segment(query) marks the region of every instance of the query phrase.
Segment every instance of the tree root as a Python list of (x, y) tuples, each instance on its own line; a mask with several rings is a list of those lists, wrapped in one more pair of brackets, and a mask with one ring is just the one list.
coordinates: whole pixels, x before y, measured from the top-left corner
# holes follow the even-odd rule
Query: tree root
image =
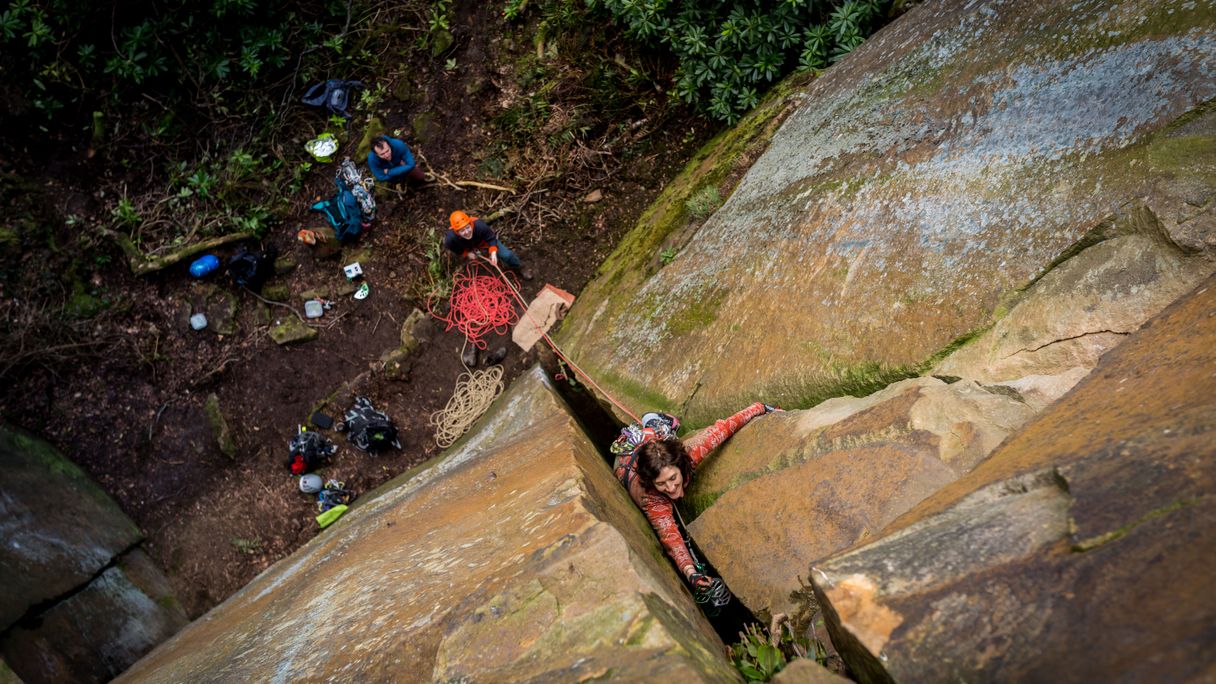
[(127, 258), (132, 273), (136, 275), (145, 275), (161, 270), (191, 257), (201, 252), (231, 243), (253, 238), (253, 233), (241, 232), (220, 236), (183, 246), (172, 252), (161, 256), (149, 257), (139, 250), (130, 239), (107, 228), (102, 228), (101, 232), (115, 241), (122, 250)]

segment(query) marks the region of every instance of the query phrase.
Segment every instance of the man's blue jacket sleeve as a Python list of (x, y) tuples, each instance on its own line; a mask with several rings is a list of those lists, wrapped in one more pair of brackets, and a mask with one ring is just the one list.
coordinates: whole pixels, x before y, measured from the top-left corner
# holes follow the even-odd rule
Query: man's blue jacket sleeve
[(392, 159), (387, 162), (379, 158), (374, 151), (369, 152), (368, 159), (368, 165), (376, 180), (383, 182), (391, 180), (410, 172), (414, 167), (416, 163), (411, 150), (403, 141), (393, 138), (386, 138), (392, 152)]

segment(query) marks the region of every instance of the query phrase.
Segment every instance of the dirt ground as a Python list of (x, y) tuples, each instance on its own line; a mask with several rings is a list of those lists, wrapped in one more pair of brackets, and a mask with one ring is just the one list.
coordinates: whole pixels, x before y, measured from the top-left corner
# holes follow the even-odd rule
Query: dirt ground
[[(428, 417), (446, 403), (461, 372), (462, 337), (433, 321), (425, 328), (407, 380), (386, 378), (380, 356), (398, 346), (402, 323), (413, 308), (425, 308), (428, 229), (444, 230), (449, 212), (458, 208), (483, 217), (528, 195), (526, 208), (494, 223), (501, 237), (536, 274), (523, 291), (529, 297), (547, 283), (577, 294), (639, 214), (710, 132), (685, 114), (625, 129), (637, 132), (627, 144), (597, 153), (594, 172), (496, 178), (484, 174), (485, 151), (496, 143), (492, 121), (515, 96), (511, 61), (532, 45), (496, 14), (493, 3), (460, 3), (453, 50), (431, 63), (412, 65), (408, 103), (389, 97), (378, 108), (388, 131), (399, 129), (432, 168), (450, 179), (482, 180), (516, 187), (516, 194), (438, 184), (397, 193), (379, 192), (380, 217), (363, 241), (326, 260), (294, 238), (299, 228), (322, 225), (307, 209), (314, 196), (332, 189), (333, 164), (315, 171), (293, 217), (263, 239), (299, 266), (268, 281), (291, 288), (290, 305), (302, 311), (301, 291), (324, 289), (335, 306), (315, 323), (319, 338), (299, 345), (277, 346), (267, 334), (274, 323), (294, 315), (281, 305), (268, 307), (218, 275), (192, 280), (185, 263), (145, 277), (132, 276), (119, 257), (92, 277), (96, 289), (124, 306), (96, 323), (115, 342), (98, 354), (79, 357), (79, 362), (28, 370), (5, 390), (0, 409), (3, 419), (45, 437), (93, 475), (144, 532), (146, 549), (166, 571), (190, 617), (198, 617), (319, 532), (314, 497), (300, 493), (287, 467), (288, 442), (318, 404), (334, 394), (325, 412), (338, 417), (358, 393), (395, 419), (403, 448), (374, 456), (356, 450), (339, 433), (325, 433), (341, 447), (322, 474), (361, 494), (439, 453)], [(58, 212), (100, 217), (103, 207), (89, 184), (90, 163), (82, 156), (37, 179), (64, 201)], [(186, 320), (195, 302), (216, 291), (227, 292), (238, 304), (235, 335), (192, 330)], [(234, 459), (221, 453), (202, 407), (209, 394), (215, 394), (238, 446)], [(364, 302), (336, 294), (345, 281), (340, 267), (358, 257), (372, 292)], [(504, 365), (506, 382), (536, 362), (536, 355), (512, 347)], [(340, 154), (352, 155), (364, 125), (358, 118)], [(412, 135), (420, 111), (431, 116), (425, 141)], [(582, 199), (597, 189), (604, 199), (590, 204)], [(446, 59), (456, 59), (457, 69), (444, 69)]]

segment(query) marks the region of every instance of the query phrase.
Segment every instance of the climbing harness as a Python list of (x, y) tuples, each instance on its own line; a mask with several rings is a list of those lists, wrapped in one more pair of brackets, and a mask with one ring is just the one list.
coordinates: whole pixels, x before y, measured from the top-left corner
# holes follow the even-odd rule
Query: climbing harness
[(446, 316), (436, 313), (429, 298), (426, 306), (431, 316), (447, 324), (445, 331), (457, 328), (477, 349), (486, 350), (487, 344), (483, 338), (491, 332), (502, 335), (519, 319), (512, 298), (514, 287), (503, 274), (500, 279), (475, 261), (465, 270), (454, 275), (449, 303), (449, 310)]
[(672, 415), (663, 413), (645, 413), (640, 422), (631, 424), (622, 429), (620, 434), (610, 447), (610, 452), (617, 456), (633, 453), (644, 444), (650, 441), (662, 441), (676, 436), (680, 426), (678, 418)]
[(323, 513), (337, 506), (344, 506), (349, 504), (356, 498), (354, 493), (346, 489), (344, 483), (333, 479), (328, 479), (318, 493), (318, 499), (317, 503), (319, 512)]
[(461, 374), (458, 379), (451, 398), (443, 409), (433, 413), (430, 418), (430, 423), (436, 428), (435, 441), (440, 448), (447, 448), (462, 436), (503, 391), (503, 367), (499, 365), (487, 369), (471, 370)]

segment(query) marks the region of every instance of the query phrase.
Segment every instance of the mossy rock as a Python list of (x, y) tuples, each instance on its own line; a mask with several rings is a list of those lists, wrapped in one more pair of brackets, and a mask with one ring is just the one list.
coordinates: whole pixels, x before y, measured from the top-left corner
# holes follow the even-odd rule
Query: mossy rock
[(345, 264), (348, 264), (357, 262), (364, 266), (372, 257), (372, 249), (366, 245), (354, 245), (347, 253), (345, 257)]
[(404, 348), (398, 348), (385, 353), (381, 358), (383, 365), (385, 377), (392, 380), (404, 381), (408, 380), (412, 369), (412, 365), (411, 361), (412, 351)]
[(83, 291), (78, 291), (72, 296), (64, 306), (64, 314), (69, 317), (81, 319), (87, 319), (92, 318), (98, 314), (105, 306), (100, 299)]
[(207, 398), (204, 404), (204, 411), (213, 434), (220, 449), (230, 460), (235, 458), (237, 448), (230, 429), (223, 415), (217, 394), (212, 393)]
[(236, 298), (229, 292), (217, 287), (211, 288), (206, 296), (204, 308), (208, 321), (208, 328), (219, 335), (233, 335), (240, 331), (236, 319), (238, 304)]
[(287, 302), (291, 297), (290, 288), (285, 284), (266, 285), (263, 289), (262, 296), (270, 301), (281, 302)]
[(431, 34), (432, 40), (431, 51), (432, 57), (438, 57), (453, 45), (454, 39), (453, 35), (448, 30), (439, 30)]
[(355, 150), (355, 159), (360, 160), (365, 159), (371, 151), (371, 142), (373, 138), (385, 134), (387, 130), (382, 120), (378, 117), (371, 117), (366, 125), (363, 136)]
[(344, 297), (353, 295), (358, 288), (358, 284), (350, 280), (346, 280), (337, 286), (336, 290), (337, 296)]
[(426, 315), (419, 308), (414, 308), (408, 315), (402, 325), (400, 333), (401, 349), (406, 351), (406, 353), (411, 353), (417, 349), (421, 344), (421, 340), (417, 337), (417, 326), (426, 320)]
[(315, 299), (321, 300), (325, 300), (329, 299), (329, 290), (322, 288), (317, 288), (304, 291), (299, 294), (300, 301), (307, 301)]
[(277, 275), (284, 275), (293, 271), (297, 268), (298, 264), (294, 257), (288, 256), (281, 256), (274, 262), (274, 270)]
[(318, 337), (318, 331), (314, 328), (305, 324), (297, 318), (292, 316), (284, 319), (269, 332), (271, 337), (278, 345), (286, 345), (310, 341)]
[(434, 119), (434, 115), (430, 112), (420, 112), (411, 117), (411, 127), (415, 140), (419, 143), (425, 143), (432, 139), (437, 130)]

